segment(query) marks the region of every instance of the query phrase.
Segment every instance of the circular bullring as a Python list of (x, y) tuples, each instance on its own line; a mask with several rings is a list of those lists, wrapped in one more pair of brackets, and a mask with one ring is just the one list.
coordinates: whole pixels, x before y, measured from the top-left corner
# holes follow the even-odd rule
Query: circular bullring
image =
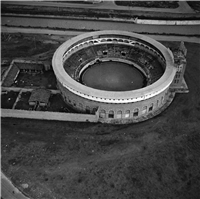
[(53, 57), (52, 63), (53, 69), (57, 79), (58, 86), (65, 101), (69, 105), (79, 112), (83, 112), (93, 114), (97, 114), (100, 122), (110, 122), (123, 123), (136, 122), (148, 119), (148, 115), (158, 112), (165, 104), (169, 98), (169, 90), (170, 86), (173, 81), (176, 71), (172, 54), (167, 48), (160, 43), (146, 36), (123, 31), (98, 31), (83, 34), (75, 37), (62, 44), (56, 51)]

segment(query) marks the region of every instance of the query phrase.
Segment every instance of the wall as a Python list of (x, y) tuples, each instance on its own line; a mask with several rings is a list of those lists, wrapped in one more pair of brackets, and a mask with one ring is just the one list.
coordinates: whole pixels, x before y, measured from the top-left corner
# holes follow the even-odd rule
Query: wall
[(19, 110), (7, 109), (1, 109), (1, 116), (4, 117), (23, 118), (31, 119), (50, 120), (66, 121), (85, 122), (96, 122), (98, 121), (98, 117), (96, 115), (82, 114), (65, 113), (53, 112), (34, 111)]
[[(139, 118), (144, 116), (152, 112), (156, 111), (162, 107), (168, 99), (168, 88), (158, 95), (153, 97), (146, 100), (141, 101), (133, 103), (115, 104), (103, 103), (90, 100), (86, 99), (74, 94), (64, 87), (58, 82), (59, 90), (60, 88), (63, 97), (66, 103), (70, 105), (70, 106), (78, 111), (83, 112), (95, 112), (95, 110), (98, 110), (98, 115), (104, 109), (106, 114), (105, 118), (99, 118), (100, 122), (105, 120), (109, 121), (113, 120), (118, 119), (124, 118), (128, 120), (131, 118), (133, 118), (133, 114), (134, 111), (137, 107), (139, 110), (138, 116), (135, 116), (134, 118)], [(125, 118), (125, 114), (127, 110), (130, 110), (130, 116), (129, 118)], [(114, 116), (113, 118), (109, 118), (109, 111), (113, 111), (114, 112)], [(121, 118), (119, 118), (119, 115), (117, 115), (118, 111), (121, 111)], [(149, 112), (149, 109), (152, 105), (153, 103), (153, 108)], [(147, 108), (146, 112), (142, 110), (146, 107)], [(162, 104), (161, 102), (162, 99)], [(82, 104), (81, 106), (79, 105)]]
[(200, 24), (200, 20), (155, 20), (141, 19), (137, 19), (136, 18), (135, 23), (140, 24), (144, 24), (159, 25), (198, 25)]

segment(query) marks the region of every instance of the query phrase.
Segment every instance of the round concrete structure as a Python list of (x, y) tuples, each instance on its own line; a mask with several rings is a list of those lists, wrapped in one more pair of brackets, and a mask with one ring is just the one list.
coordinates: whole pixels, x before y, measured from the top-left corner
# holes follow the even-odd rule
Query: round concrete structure
[[(176, 71), (172, 54), (167, 48), (160, 43), (146, 36), (123, 31), (98, 31), (83, 34), (75, 37), (62, 44), (56, 51), (53, 57), (52, 64), (54, 72), (56, 76), (59, 88), (66, 103), (79, 112), (91, 113), (92, 114), (96, 113), (99, 117), (99, 121), (104, 122), (109, 122), (124, 123), (141, 121), (147, 119), (149, 114), (153, 114), (159, 111), (161, 107), (163, 107), (169, 98), (169, 89), (175, 77)], [(147, 86), (139, 89), (123, 91), (101, 90), (92, 88), (82, 84), (81, 77), (86, 69), (96, 63), (106, 62), (107, 61), (119, 62), (131, 65), (139, 70), (146, 77)]]

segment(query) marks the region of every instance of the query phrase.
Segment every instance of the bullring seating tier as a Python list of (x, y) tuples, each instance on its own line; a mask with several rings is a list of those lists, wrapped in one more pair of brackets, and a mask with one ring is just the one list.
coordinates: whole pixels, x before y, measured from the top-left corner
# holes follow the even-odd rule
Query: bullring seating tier
[(104, 58), (108, 58), (112, 61), (112, 58), (118, 58), (128, 60), (140, 66), (145, 73), (146, 73), (146, 77), (150, 77), (147, 80), (147, 85), (149, 85), (155, 82), (163, 75), (164, 71), (165, 64), (161, 58), (151, 52), (149, 52), (150, 50), (144, 47), (137, 44), (134, 46), (127, 45), (115, 43), (105, 43), (101, 44), (91, 45), (89, 46), (76, 51), (76, 53), (71, 54), (64, 62), (64, 68), (67, 73), (74, 79), (79, 82), (80, 75), (79, 73), (81, 70), (85, 65), (93, 60), (98, 59), (100, 60)]

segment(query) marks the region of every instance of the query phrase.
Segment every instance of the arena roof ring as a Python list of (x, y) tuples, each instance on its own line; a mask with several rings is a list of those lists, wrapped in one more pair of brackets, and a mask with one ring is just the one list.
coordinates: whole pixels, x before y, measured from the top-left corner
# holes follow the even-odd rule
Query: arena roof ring
[[(174, 66), (174, 62), (172, 54), (167, 48), (160, 43), (146, 36), (124, 31), (97, 31), (79, 35), (67, 41), (60, 46), (56, 51), (53, 57), (52, 63), (54, 72), (58, 80), (62, 85), (64, 87), (74, 94), (86, 99), (98, 102), (113, 104), (119, 104), (132, 103), (148, 99), (153, 97), (164, 91), (172, 82), (176, 73), (176, 70)], [(115, 45), (127, 47), (130, 49), (137, 48), (141, 50), (145, 51), (149, 54), (157, 57), (163, 70), (163, 72), (159, 78), (155, 81), (150, 83), (145, 87), (138, 89), (134, 90), (122, 91), (108, 91), (96, 89), (81, 84), (79, 80), (81, 72), (89, 65), (94, 64), (101, 56), (101, 59), (108, 59), (115, 60), (126, 63), (131, 61), (125, 56), (109, 56), (107, 53), (105, 57), (97, 54), (99, 53), (94, 53), (88, 52), (86, 59), (80, 56), (81, 50), (84, 51), (89, 47), (93, 47), (93, 52), (96, 46), (102, 46), (107, 44), (107, 48), (111, 45)], [(152, 66), (140, 60), (144, 67), (140, 67), (141, 70)], [(135, 67), (139, 66), (132, 61)], [(72, 64), (73, 60), (75, 62)]]

